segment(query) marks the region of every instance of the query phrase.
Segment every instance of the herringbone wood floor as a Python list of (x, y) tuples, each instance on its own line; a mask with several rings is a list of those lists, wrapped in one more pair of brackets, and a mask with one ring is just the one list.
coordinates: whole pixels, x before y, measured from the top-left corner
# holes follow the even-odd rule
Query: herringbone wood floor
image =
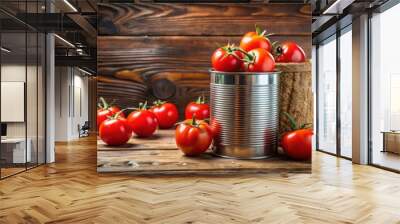
[(381, 170), (373, 167), (353, 165), (348, 161), (320, 153), (314, 153), (313, 174), (298, 174), (252, 175), (231, 177), (143, 177), (100, 175), (96, 174), (96, 154), (95, 139), (91, 138), (77, 142), (57, 145), (57, 164), (43, 166), (19, 175), (0, 181), (0, 223), (165, 223), (314, 223), (400, 223), (400, 175)]

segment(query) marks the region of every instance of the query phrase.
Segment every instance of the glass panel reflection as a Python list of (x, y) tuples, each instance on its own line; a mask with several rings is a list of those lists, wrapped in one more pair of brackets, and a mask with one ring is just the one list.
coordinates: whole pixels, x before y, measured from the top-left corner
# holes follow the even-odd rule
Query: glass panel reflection
[(341, 68), (340, 76), (340, 109), (341, 131), (341, 155), (350, 158), (352, 157), (352, 34), (351, 30), (341, 35), (340, 40), (340, 70)]
[(328, 152), (332, 153), (336, 153), (336, 37), (332, 37), (333, 40), (319, 46), (318, 51), (318, 119), (319, 117), (318, 126), (318, 145), (319, 149)]

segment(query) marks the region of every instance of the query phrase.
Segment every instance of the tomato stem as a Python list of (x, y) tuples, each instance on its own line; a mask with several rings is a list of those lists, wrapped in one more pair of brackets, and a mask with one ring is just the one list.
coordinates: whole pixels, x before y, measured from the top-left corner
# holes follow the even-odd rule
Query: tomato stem
[(239, 51), (245, 54), (247, 54), (247, 52), (246, 52), (239, 47), (237, 47), (233, 44), (228, 43), (226, 46), (222, 47), (222, 49), (227, 53), (224, 55), (224, 59), (225, 58), (231, 55), (237, 59), (241, 60), (241, 59), (236, 53), (236, 51)]
[(205, 102), (205, 96), (203, 95), (204, 96), (199, 96), (197, 100), (196, 101), (197, 104), (204, 104)]
[(288, 118), (290, 126), (291, 126), (291, 128), (292, 132), (293, 130), (297, 130), (298, 128), (297, 123), (293, 117), (294, 116), (292, 116), (288, 113), (287, 112), (283, 112), (286, 117)]
[(143, 102), (145, 103), (140, 102), (142, 103), (139, 103), (139, 108), (137, 109), (142, 110), (146, 110), (147, 108), (147, 101)]
[(198, 126), (197, 123), (196, 119), (195, 116), (196, 118), (195, 114), (193, 114), (192, 119), (191, 125), (194, 126), (198, 127), (196, 126)]
[(157, 99), (159, 100), (154, 101), (153, 104), (155, 106), (160, 106), (166, 103), (166, 101), (164, 101)]
[(288, 118), (291, 128), (290, 132), (291, 131), (295, 131), (296, 130), (308, 128), (307, 126), (313, 125), (310, 123), (305, 123), (299, 126), (298, 125), (296, 121), (293, 116), (286, 112), (283, 112), (284, 115)]
[(101, 108), (104, 109), (108, 109), (109, 106), (105, 99), (102, 97), (100, 97), (100, 100), (103, 105)]
[(250, 52), (252, 53), (247, 53), (243, 59), (242, 61), (248, 66), (249, 64), (253, 64), (254, 63), (256, 59), (256, 54), (255, 56), (254, 52)]
[(117, 119), (120, 115), (122, 113), (124, 113), (122, 112), (126, 110), (127, 109), (123, 109), (123, 110), (121, 110), (115, 114), (114, 113), (113, 119)]
[(270, 39), (268, 37), (275, 34), (272, 33), (268, 34), (267, 35), (267, 31), (266, 29), (262, 30), (261, 27), (259, 27), (256, 23), (255, 27), (256, 33), (257, 35), (265, 37), (266, 39)]

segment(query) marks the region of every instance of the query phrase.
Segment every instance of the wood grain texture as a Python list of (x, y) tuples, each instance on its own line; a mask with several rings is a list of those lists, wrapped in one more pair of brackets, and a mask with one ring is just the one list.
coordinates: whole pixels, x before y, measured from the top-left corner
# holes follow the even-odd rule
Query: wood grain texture
[[(137, 37), (133, 36), (127, 37), (120, 36), (116, 37), (100, 36), (98, 39), (98, 64), (99, 68), (98, 72), (100, 75), (121, 76), (118, 72), (129, 71), (133, 73), (128, 77), (132, 79), (147, 80), (152, 76), (162, 72), (193, 73), (207, 73), (211, 66), (211, 56), (214, 50), (219, 46), (223, 46), (229, 43), (239, 43), (242, 37), (235, 37), (213, 36), (209, 37), (201, 36), (190, 37), (186, 36), (179, 36)], [(308, 56), (311, 54), (311, 46), (310, 37), (278, 37), (273, 39), (279, 41), (289, 39), (300, 43), (303, 42), (309, 44), (302, 45)], [(122, 79), (127, 77), (119, 77)]]
[(210, 151), (198, 157), (187, 157), (178, 149), (175, 143), (174, 130), (159, 130), (153, 138), (149, 139), (132, 138), (126, 145), (119, 147), (108, 147), (100, 140), (98, 140), (97, 169), (99, 173), (128, 173), (132, 175), (226, 175), (230, 174), (241, 175), (252, 173), (310, 173), (311, 169), (311, 162), (299, 162), (291, 161), (279, 156), (270, 159), (254, 160), (242, 160), (228, 159), (215, 156)]
[(310, 36), (311, 28), (311, 9), (309, 4), (268, 4), (252, 3), (242, 4), (228, 3), (178, 4), (135, 3), (137, 4), (99, 4), (99, 35), (157, 36), (240, 36), (249, 31), (254, 29), (255, 24), (267, 28), (270, 33), (283, 36), (290, 36), (297, 35)]
[(148, 138), (141, 138), (135, 137), (131, 138), (127, 144), (118, 147), (112, 146), (113, 147), (108, 146), (102, 141), (98, 139), (97, 144), (97, 151), (127, 151), (150, 150), (155, 150), (153, 149), (162, 150), (172, 150), (176, 151), (177, 149), (174, 137), (174, 130), (157, 130), (155, 134)]
[(96, 137), (91, 137), (72, 142), (56, 145), (56, 163), (45, 165), (7, 179), (0, 181), (0, 224), (23, 223), (138, 223), (144, 224), (169, 223), (177, 224), (190, 223), (228, 223), (232, 224), (253, 223), (289, 224), (296, 223), (323, 223), (327, 224), (348, 223), (374, 223), (395, 224), (400, 222), (400, 179), (400, 175), (372, 167), (354, 164), (349, 161), (318, 152), (313, 152), (312, 174), (253, 174), (221, 177), (211, 176), (204, 177), (194, 176), (166, 177), (134, 177), (126, 175), (98, 174), (96, 170)]
[(307, 55), (311, 57), (311, 12), (308, 4), (269, 4), (253, 2), (245, 4), (235, 3), (203, 3), (199, 4), (191, 3), (152, 3), (144, 1), (135, 1), (135, 3), (105, 4), (99, 4), (98, 20), (99, 24), (98, 51), (98, 95), (103, 97), (110, 101), (115, 100), (120, 107), (133, 107), (146, 100), (151, 102), (157, 99), (166, 100), (177, 104), (182, 119), (185, 106), (202, 94), (208, 98), (209, 92), (209, 81), (210, 57), (215, 49), (228, 43), (238, 43), (243, 34), (254, 29), (255, 24), (265, 27), (275, 35), (271, 36), (272, 41), (292, 40), (298, 42), (304, 49)]
[(308, 124), (312, 127), (313, 121), (313, 103), (312, 82), (311, 63), (307, 62), (308, 63), (291, 63), (277, 64), (277, 69), (281, 71), (280, 80), (280, 133), (282, 134), (287, 131), (291, 130), (289, 120), (284, 114), (285, 112), (291, 115), (299, 125)]
[[(139, 102), (147, 100), (151, 102), (157, 99), (167, 100), (177, 104), (182, 116), (184, 108), (189, 102), (195, 100), (199, 95), (209, 96), (209, 85), (210, 79), (208, 71), (210, 68), (210, 56), (217, 45), (222, 45), (228, 41), (233, 42), (237, 42), (241, 39), (237, 37), (197, 37), (176, 36), (172, 37), (98, 37), (98, 70), (99, 74), (98, 79), (98, 95), (104, 97), (109, 101), (116, 100), (116, 103), (122, 107), (128, 107), (137, 106)], [(297, 37), (296, 41), (303, 42), (309, 40), (309, 37)], [(306, 49), (308, 52), (312, 49)]]

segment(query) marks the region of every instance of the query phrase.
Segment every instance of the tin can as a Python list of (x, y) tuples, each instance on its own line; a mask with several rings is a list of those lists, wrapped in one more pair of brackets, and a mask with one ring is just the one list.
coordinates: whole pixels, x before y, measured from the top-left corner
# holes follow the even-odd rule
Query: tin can
[(260, 73), (238, 72), (220, 72), (211, 70), (210, 98), (211, 114), (210, 121), (214, 131), (214, 135), (213, 152), (217, 155), (230, 158), (247, 159), (258, 159), (270, 157), (276, 154), (278, 144), (279, 122), (279, 72), (264, 72)]

